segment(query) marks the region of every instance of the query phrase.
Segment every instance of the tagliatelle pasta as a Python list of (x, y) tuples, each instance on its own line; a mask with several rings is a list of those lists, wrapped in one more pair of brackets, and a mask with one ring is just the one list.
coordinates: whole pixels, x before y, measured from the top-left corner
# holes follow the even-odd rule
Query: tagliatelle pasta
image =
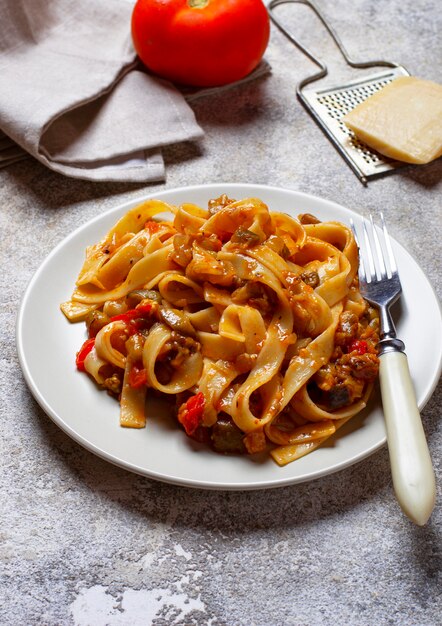
[(256, 197), (236, 201), (224, 196), (211, 200), (206, 208), (187, 203), (177, 207), (152, 199), (128, 211), (99, 243), (89, 247), (71, 299), (60, 307), (70, 322), (87, 321), (88, 338), (77, 354), (77, 366), (120, 400), (122, 427), (144, 428), (148, 411), (148, 389), (175, 400), (177, 420), (189, 436), (211, 445), (215, 451), (256, 453), (267, 450), (278, 464), (285, 465), (317, 448), (348, 420), (365, 407), (378, 372), (377, 346), (379, 321), (376, 312), (361, 297), (357, 281), (358, 251), (351, 229), (339, 222), (323, 222), (305, 213), (297, 219), (270, 209)]

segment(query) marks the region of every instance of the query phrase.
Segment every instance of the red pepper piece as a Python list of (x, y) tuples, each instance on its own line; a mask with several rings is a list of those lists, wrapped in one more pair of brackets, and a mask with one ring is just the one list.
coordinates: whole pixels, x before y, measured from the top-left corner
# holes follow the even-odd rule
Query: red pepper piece
[(357, 351), (359, 355), (361, 355), (365, 354), (368, 350), (368, 345), (366, 341), (362, 340), (355, 340), (350, 344), (349, 348), (349, 352)]
[(91, 351), (94, 347), (95, 343), (95, 338), (90, 338), (85, 341), (80, 349), (76, 355), (76, 365), (79, 370), (84, 372), (85, 368), (84, 363), (87, 356)]
[(150, 220), (146, 222), (144, 227), (149, 233), (153, 234), (159, 231), (160, 225), (159, 223), (153, 220)]
[(192, 436), (200, 425), (201, 424), (205, 405), (205, 398), (203, 393), (200, 392), (189, 398), (180, 408), (178, 412), (178, 420), (183, 426), (188, 436)]
[(130, 321), (144, 317), (150, 313), (152, 309), (152, 305), (148, 303), (144, 303), (133, 309), (131, 309), (122, 314), (116, 315), (110, 318), (110, 322), (117, 321), (123, 321), (129, 323)]
[(138, 368), (138, 367), (134, 365), (129, 373), (128, 379), (129, 385), (133, 388), (137, 389), (141, 387), (147, 383), (147, 378), (146, 369), (142, 368)]
[(110, 322), (119, 321), (125, 321), (123, 322), (129, 323), (129, 321), (135, 317), (133, 314), (136, 310), (134, 309), (121, 314), (113, 316), (110, 318)]
[(148, 302), (145, 302), (140, 304), (134, 309), (138, 312), (139, 316), (143, 316), (143, 317), (151, 313), (152, 309), (152, 305)]
[(129, 310), (124, 313), (111, 317), (110, 320), (112, 322), (117, 321), (121, 321), (125, 322), (128, 326), (129, 333), (132, 335), (138, 332), (143, 329), (146, 318), (148, 317), (152, 310), (152, 305), (147, 302), (139, 305), (135, 308)]

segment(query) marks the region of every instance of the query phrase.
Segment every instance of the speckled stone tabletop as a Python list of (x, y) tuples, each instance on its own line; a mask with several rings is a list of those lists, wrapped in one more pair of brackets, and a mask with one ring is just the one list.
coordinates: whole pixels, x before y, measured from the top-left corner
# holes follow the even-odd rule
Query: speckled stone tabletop
[[(40, 409), (23, 380), (15, 345), (15, 318), (26, 286), (45, 256), (73, 229), (114, 206), (148, 193), (185, 185), (218, 182), (246, 182), (271, 184), (321, 196), (367, 215), (372, 208), (383, 209), (393, 236), (417, 259), (440, 297), (441, 291), (440, 233), (442, 222), (442, 160), (418, 169), (407, 169), (363, 187), (295, 98), (295, 84), (314, 68), (274, 27), (266, 57), (272, 68), (270, 76), (220, 95), (203, 98), (192, 105), (206, 136), (199, 142), (166, 148), (167, 182), (150, 186), (84, 182), (59, 176), (30, 159), (0, 171), (2, 296), (1, 301), (1, 544), (0, 624), (8, 625), (144, 626), (148, 625), (275, 626), (358, 625), (436, 626), (442, 623), (441, 543), (442, 537), (441, 487), (442, 467), (441, 386), (437, 389), (421, 414), (438, 480), (438, 503), (426, 527), (415, 527), (400, 510), (393, 494), (386, 447), (348, 469), (312, 482), (271, 490), (242, 493), (195, 490), (157, 482), (108, 464), (69, 439)], [(382, 57), (401, 62), (416, 76), (442, 82), (442, 14), (438, 0), (318, 0), (354, 58)], [(346, 71), (324, 33), (304, 7), (294, 7), (299, 12), (298, 29), (306, 44), (330, 62), (330, 72), (339, 81)], [(432, 328), (419, 327), (417, 333), (432, 333)]]

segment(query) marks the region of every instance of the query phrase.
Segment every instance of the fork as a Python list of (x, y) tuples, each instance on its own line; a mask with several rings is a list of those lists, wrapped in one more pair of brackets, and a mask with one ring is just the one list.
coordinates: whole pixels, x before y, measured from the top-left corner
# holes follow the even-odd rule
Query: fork
[(396, 337), (396, 331), (389, 309), (399, 298), (402, 292), (400, 280), (390, 240), (382, 212), (381, 215), (383, 247), (372, 217), (368, 220), (363, 220), (363, 236), (359, 239), (353, 219), (351, 225), (360, 252), (359, 279), (361, 295), (380, 312), (380, 340), (378, 345), (380, 362), (379, 377), (394, 490), (398, 501), (404, 513), (417, 525), (422, 526), (428, 521), (435, 504), (436, 489), (434, 472), (410, 374), (404, 343)]

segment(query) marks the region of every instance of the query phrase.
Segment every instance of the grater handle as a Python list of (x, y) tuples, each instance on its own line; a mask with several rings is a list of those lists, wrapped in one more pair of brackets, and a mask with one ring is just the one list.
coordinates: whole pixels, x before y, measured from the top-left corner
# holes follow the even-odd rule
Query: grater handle
[(304, 46), (285, 28), (280, 20), (275, 17), (274, 13), (274, 9), (279, 6), (285, 4), (302, 4), (307, 6), (315, 13), (326, 29), (348, 65), (354, 68), (365, 69), (379, 66), (390, 67), (398, 67), (398, 63), (382, 60), (359, 62), (355, 61), (350, 57), (336, 32), (326, 19), (317, 6), (310, 0), (272, 0), (268, 5), (268, 10), (270, 17), (279, 30), (305, 55), (320, 68), (320, 71), (306, 78), (300, 82), (297, 88), (298, 96), (305, 86), (324, 77), (329, 73), (326, 65), (316, 57)]

